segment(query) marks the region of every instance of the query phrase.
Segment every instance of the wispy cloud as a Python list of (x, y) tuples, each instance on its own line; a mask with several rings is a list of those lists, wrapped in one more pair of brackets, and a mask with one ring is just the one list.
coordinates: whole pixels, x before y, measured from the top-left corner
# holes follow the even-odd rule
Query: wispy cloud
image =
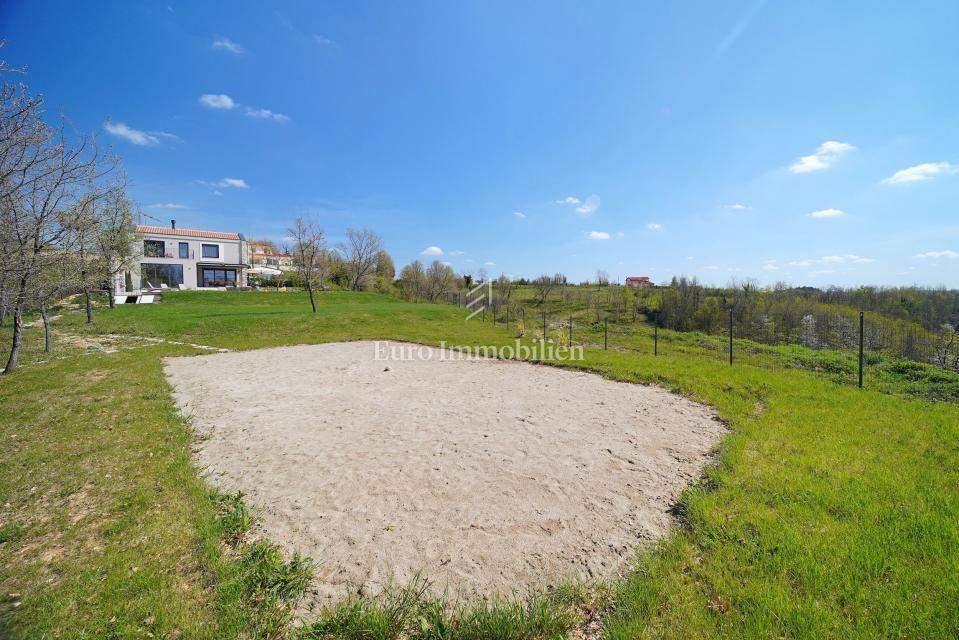
[(921, 259), (934, 258), (943, 258), (954, 259), (959, 258), (959, 252), (948, 250), (941, 250), (939, 251), (932, 251), (916, 254), (916, 257)]
[[(219, 181), (214, 182), (202, 181), (198, 181), (203, 185), (221, 188), (232, 188), (245, 189), (249, 186), (243, 179), (237, 178), (224, 178)], [(214, 192), (214, 195), (221, 195), (220, 193)]]
[(111, 134), (124, 139), (134, 144), (144, 146), (152, 146), (160, 143), (159, 137), (150, 133), (132, 128), (121, 122), (113, 123), (108, 121), (104, 123), (104, 129)]
[(719, 266), (715, 265), (707, 265), (703, 267), (704, 270), (708, 270), (713, 271), (719, 270)]
[(814, 211), (808, 214), (808, 217), (820, 219), (840, 217), (846, 215), (844, 211), (834, 208), (825, 209)]
[(512, 213), (513, 216), (519, 219), (523, 219), (527, 218), (526, 214), (522, 212), (518, 211), (516, 211)]
[(581, 205), (576, 208), (576, 212), (582, 215), (593, 215), (600, 207), (601, 201), (599, 196), (594, 194), (589, 196)]
[(213, 109), (232, 109), (237, 105), (229, 95), (223, 94), (204, 94), (200, 96), (199, 101), (203, 106)]
[(556, 200), (556, 204), (574, 205), (578, 205), (582, 202), (580, 199), (574, 196), (568, 196), (562, 199)]
[(422, 255), (429, 256), (439, 256), (444, 254), (443, 250), (440, 247), (433, 245), (427, 247), (419, 253)]
[(610, 239), (611, 235), (607, 232), (599, 231), (590, 231), (587, 235), (588, 238), (592, 240), (606, 240)]
[(272, 119), (278, 121), (285, 121), (289, 120), (289, 117), (283, 114), (274, 112), (267, 109), (258, 109), (250, 107), (245, 107), (245, 114), (250, 117), (265, 119)]
[(750, 210), (752, 207), (744, 204), (738, 203), (731, 204), (721, 205), (721, 208), (726, 210), (733, 211), (741, 211)]
[(884, 184), (897, 184), (926, 181), (931, 180), (940, 175), (954, 174), (959, 172), (959, 167), (948, 162), (940, 162), (938, 163), (925, 163), (917, 165), (898, 171), (891, 176), (881, 181)]
[(465, 251), (459, 250), (452, 250), (447, 252), (448, 255), (453, 256), (460, 256), (465, 254)]
[(144, 146), (154, 146), (160, 143), (163, 138), (172, 141), (180, 141), (179, 137), (171, 133), (160, 131), (142, 131), (131, 127), (121, 122), (113, 123), (108, 121), (104, 123), (104, 130), (111, 134), (124, 139), (134, 144)]
[(313, 34), (312, 37), (314, 41), (318, 44), (322, 46), (335, 46), (335, 42), (332, 40), (322, 35), (318, 34)]
[(646, 226), (647, 229), (655, 231), (658, 231), (663, 229), (662, 225), (658, 223), (648, 223)]
[(488, 262), (484, 262), (483, 265), (485, 267), (491, 267), (496, 266), (496, 263), (491, 261), (486, 261)]
[(801, 157), (793, 164), (789, 167), (789, 171), (793, 173), (805, 173), (817, 171), (829, 168), (843, 155), (856, 149), (856, 147), (847, 143), (835, 141), (826, 141), (819, 146), (814, 154)]
[(156, 203), (147, 206), (147, 208), (156, 209), (184, 209), (188, 208), (186, 205), (178, 203)]
[(242, 46), (226, 37), (216, 37), (212, 44), (213, 48), (223, 50), (238, 55), (244, 53), (244, 50)]
[(765, 5), (766, 0), (756, 0), (753, 4), (746, 9), (720, 43), (714, 53), (713, 59), (717, 60), (723, 56), (735, 43), (747, 28), (761, 8)]

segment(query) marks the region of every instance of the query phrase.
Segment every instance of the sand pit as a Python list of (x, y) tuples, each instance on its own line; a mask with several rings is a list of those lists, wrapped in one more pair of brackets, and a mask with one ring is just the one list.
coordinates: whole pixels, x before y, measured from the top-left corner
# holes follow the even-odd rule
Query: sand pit
[(671, 523), (668, 508), (684, 486), (701, 471), (724, 428), (710, 409), (658, 388), (614, 382), (589, 374), (508, 361), (458, 361), (436, 348), (430, 361), (376, 361), (373, 341), (290, 347), (167, 359), (166, 370), (181, 409), (205, 437), (199, 448), (199, 463), (213, 484), (227, 492), (243, 491), (262, 517), (263, 536), (313, 557), (319, 563), (315, 594), (318, 602), (355, 593), (375, 593), (392, 581), (403, 583), (418, 571), (451, 596), (506, 594), (550, 586), (566, 578), (603, 578), (623, 570), (635, 548), (662, 535)]

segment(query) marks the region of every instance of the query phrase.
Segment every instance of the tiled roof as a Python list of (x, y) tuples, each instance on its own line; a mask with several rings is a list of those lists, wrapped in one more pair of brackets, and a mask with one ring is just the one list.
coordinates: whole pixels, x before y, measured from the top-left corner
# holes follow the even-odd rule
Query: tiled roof
[(137, 233), (157, 234), (206, 238), (217, 239), (240, 240), (240, 235), (236, 233), (220, 232), (212, 231), (161, 227), (141, 225), (138, 225), (136, 229)]

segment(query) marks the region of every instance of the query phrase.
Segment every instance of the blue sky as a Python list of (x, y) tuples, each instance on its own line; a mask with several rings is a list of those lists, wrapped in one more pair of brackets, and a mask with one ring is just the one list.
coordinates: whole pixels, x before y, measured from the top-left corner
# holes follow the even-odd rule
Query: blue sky
[(143, 213), (185, 227), (224, 230), (280, 239), (293, 216), (315, 214), (335, 244), (350, 225), (378, 230), (398, 265), (433, 254), (462, 271), (531, 276), (560, 270), (577, 282), (605, 269), (612, 277), (691, 275), (719, 285), (734, 277), (812, 285), (913, 284), (959, 286), (959, 2), (858, 3), (731, 0), (724, 2), (423, 2), (337, 3), (35, 2), (0, 2), (4, 58), (29, 68), (28, 83), (46, 96), (52, 115), (61, 109), (79, 130), (94, 131), (122, 157)]

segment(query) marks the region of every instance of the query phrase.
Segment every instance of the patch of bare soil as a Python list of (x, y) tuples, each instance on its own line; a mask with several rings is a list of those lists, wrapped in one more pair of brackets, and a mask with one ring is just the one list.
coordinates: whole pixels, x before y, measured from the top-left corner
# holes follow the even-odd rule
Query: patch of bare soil
[(687, 482), (699, 475), (725, 429), (710, 409), (659, 388), (609, 381), (597, 375), (511, 361), (457, 359), (451, 352), (425, 348), (431, 360), (377, 362), (373, 341), (280, 348), (167, 359), (164, 364), (180, 407), (203, 436), (197, 456), (212, 482), (226, 492), (242, 491), (263, 517), (264, 534), (291, 550), (297, 549), (318, 561), (317, 600), (378, 591), (391, 582), (406, 582), (418, 571), (451, 596), (505, 594), (546, 587), (567, 579), (609, 578), (624, 569), (634, 549), (665, 534), (672, 520), (667, 511)]

